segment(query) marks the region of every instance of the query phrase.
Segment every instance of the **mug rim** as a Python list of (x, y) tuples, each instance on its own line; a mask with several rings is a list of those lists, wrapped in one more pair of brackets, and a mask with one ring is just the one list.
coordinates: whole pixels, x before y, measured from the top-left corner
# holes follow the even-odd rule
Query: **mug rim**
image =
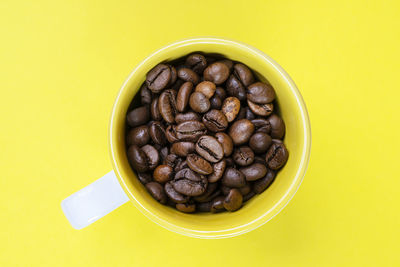
[[(122, 188), (142, 214), (157, 224), (171, 231), (188, 236), (203, 238), (223, 238), (235, 236), (249, 232), (263, 225), (269, 221), (282, 211), (292, 199), (298, 190), (303, 180), (308, 167), (311, 149), (311, 128), (310, 121), (306, 105), (302, 96), (294, 82), (288, 74), (276, 61), (260, 50), (252, 46), (239, 41), (235, 41), (230, 39), (217, 37), (198, 37), (179, 40), (168, 44), (158, 49), (146, 57), (135, 66), (123, 83), (118, 93), (114, 102), (111, 114), (109, 126), (109, 142), (110, 154), (114, 171)], [(295, 97), (297, 105), (301, 113), (304, 136), (304, 147), (301, 157), (301, 162), (291, 185), (279, 199), (273, 207), (255, 219), (251, 221), (229, 229), (204, 231), (184, 228), (176, 224), (172, 224), (148, 210), (136, 199), (134, 195), (128, 187), (120, 173), (118, 163), (114, 152), (115, 148), (113, 144), (113, 125), (119, 100), (122, 93), (126, 88), (128, 83), (134, 76), (137, 71), (149, 60), (158, 54), (168, 49), (175, 49), (181, 46), (193, 44), (194, 43), (216, 43), (230, 46), (234, 46), (248, 53), (254, 53), (258, 57), (265, 61), (277, 71), (288, 86)], [(267, 219), (263, 220), (269, 213), (273, 213)]]

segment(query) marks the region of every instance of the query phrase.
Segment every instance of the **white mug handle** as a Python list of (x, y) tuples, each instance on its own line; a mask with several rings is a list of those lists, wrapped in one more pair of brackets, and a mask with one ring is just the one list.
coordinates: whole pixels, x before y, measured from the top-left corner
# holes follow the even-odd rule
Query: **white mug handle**
[(75, 193), (62, 201), (61, 206), (63, 211), (73, 228), (77, 229), (81, 229), (96, 221), (117, 208), (128, 201), (129, 199), (125, 192), (123, 190), (118, 181), (114, 171), (111, 171), (96, 181)]

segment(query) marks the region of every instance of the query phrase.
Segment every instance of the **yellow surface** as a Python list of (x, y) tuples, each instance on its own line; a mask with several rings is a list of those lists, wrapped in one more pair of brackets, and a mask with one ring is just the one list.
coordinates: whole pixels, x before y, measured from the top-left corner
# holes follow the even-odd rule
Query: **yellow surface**
[[(398, 1), (246, 1), (235, 3), (231, 1), (163, 1), (158, 4), (151, 1), (100, 2), (96, 1), (16, 1), (2, 0), (0, 4), (0, 108), (0, 165), (2, 172), (0, 180), (0, 266), (224, 266), (400, 266), (400, 214), (399, 127), (400, 5)], [(293, 200), (277, 217), (261, 228), (239, 237), (221, 240), (199, 240), (174, 234), (152, 223), (131, 204), (127, 204), (86, 229), (78, 231), (72, 229), (62, 214), (59, 201), (111, 170), (107, 144), (108, 118), (118, 89), (132, 68), (148, 54), (168, 42), (199, 35), (216, 35), (241, 40), (266, 52), (286, 69), (302, 92), (308, 107), (312, 124), (313, 142), (310, 166), (303, 183)]]

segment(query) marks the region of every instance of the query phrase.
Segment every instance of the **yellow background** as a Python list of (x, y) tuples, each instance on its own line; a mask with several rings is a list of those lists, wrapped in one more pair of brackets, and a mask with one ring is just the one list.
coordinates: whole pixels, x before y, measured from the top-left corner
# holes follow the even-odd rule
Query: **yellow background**
[[(398, 1), (190, 1), (49, 1), (21, 1), (1, 0), (0, 5), (0, 171), (0, 266), (300, 266), (400, 266), (400, 162), (400, 104), (400, 5)], [(60, 208), (61, 200), (111, 170), (107, 144), (107, 130), (110, 111), (116, 94), (127, 75), (136, 64), (154, 50), (179, 38), (211, 35), (236, 39), (255, 46), (275, 59), (294, 79), (303, 95), (310, 113), (313, 141), (310, 165), (302, 186), (290, 204), (275, 218), (261, 228), (239, 237), (222, 240), (198, 240), (174, 234), (150, 222), (130, 202), (84, 230), (72, 230)]]

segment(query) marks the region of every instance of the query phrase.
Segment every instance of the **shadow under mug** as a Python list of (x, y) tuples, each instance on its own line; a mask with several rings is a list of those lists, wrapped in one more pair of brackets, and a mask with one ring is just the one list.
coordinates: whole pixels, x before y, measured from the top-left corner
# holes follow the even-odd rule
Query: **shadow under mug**
[[(287, 73), (272, 59), (257, 49), (240, 42), (219, 38), (204, 37), (178, 41), (163, 47), (146, 58), (135, 67), (122, 86), (115, 101), (111, 116), (109, 130), (109, 146), (113, 166), (113, 170), (93, 183), (63, 200), (61, 206), (67, 218), (75, 229), (82, 229), (130, 200), (141, 212), (154, 222), (172, 231), (189, 236), (203, 238), (221, 238), (235, 236), (252, 230), (266, 223), (282, 210), (292, 198), (298, 189), (305, 174), (309, 160), (311, 145), (311, 131), (309, 119), (306, 107), (301, 95), (296, 86)], [(183, 214), (168, 206), (164, 206), (153, 199), (142, 184), (138, 181), (127, 160), (125, 148), (125, 129), (126, 113), (133, 98), (145, 80), (146, 73), (153, 67), (161, 62), (170, 61), (184, 56), (193, 52), (215, 53), (245, 64), (251, 68), (256, 76), (262, 81), (268, 81), (275, 89), (279, 112), (286, 125), (286, 133), (284, 142), (289, 152), (289, 159), (272, 184), (267, 190), (246, 202), (242, 208), (235, 212)]]

